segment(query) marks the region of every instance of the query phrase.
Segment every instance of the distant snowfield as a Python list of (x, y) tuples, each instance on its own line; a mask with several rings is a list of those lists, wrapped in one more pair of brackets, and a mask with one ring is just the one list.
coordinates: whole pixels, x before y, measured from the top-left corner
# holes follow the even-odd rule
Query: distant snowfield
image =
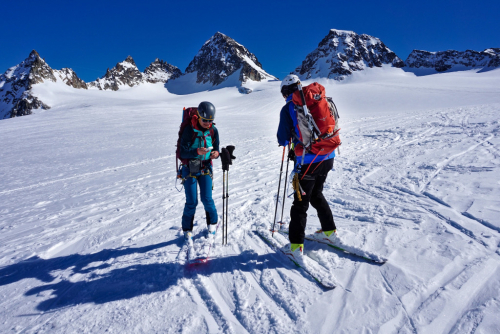
[[(162, 84), (147, 84), (114, 92), (76, 89), (51, 83), (34, 86), (34, 93), (53, 108), (25, 117), (0, 121), (0, 297), (0, 333), (296, 333), (500, 333), (500, 70), (478, 73), (471, 71), (419, 76), (388, 68), (357, 73), (343, 83), (321, 80), (340, 108), (342, 147), (323, 191), (332, 209), (341, 238), (390, 259), (384, 266), (374, 265), (311, 242), (305, 243), (305, 253), (325, 267), (342, 286), (326, 292), (285, 258), (271, 250), (253, 231), (256, 225), (272, 223), (282, 150), (276, 143), (276, 131), (283, 100), (279, 93), (279, 82), (252, 83), (253, 94), (240, 94), (235, 87), (181, 96), (169, 93)], [(175, 189), (175, 146), (182, 108), (196, 105), (205, 100), (215, 103), (222, 146), (234, 144), (236, 159), (229, 172), (229, 246), (222, 246), (219, 234), (209, 264), (194, 269), (185, 265), (186, 255), (180, 230), (185, 194)], [(215, 161), (214, 196), (217, 207), (221, 211), (222, 177), (220, 161)], [(204, 211), (200, 202), (195, 220), (195, 240), (200, 243), (205, 226)], [(320, 225), (315, 211), (310, 207), (306, 232), (313, 233)], [(289, 221), (290, 198), (286, 200), (284, 220)]]

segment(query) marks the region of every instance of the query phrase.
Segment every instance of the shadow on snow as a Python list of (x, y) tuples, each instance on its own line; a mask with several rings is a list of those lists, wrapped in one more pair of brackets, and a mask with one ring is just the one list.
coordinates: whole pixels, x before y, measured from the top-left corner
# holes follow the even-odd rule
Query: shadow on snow
[(195, 278), (198, 274), (207, 276), (217, 273), (233, 272), (234, 270), (249, 271), (256, 269), (273, 269), (284, 265), (275, 258), (273, 253), (259, 255), (253, 251), (247, 251), (235, 256), (211, 259), (207, 264), (196, 266), (190, 266), (176, 262), (162, 263), (137, 264), (100, 273), (98, 271), (111, 267), (111, 264), (105, 263), (95, 267), (85, 268), (93, 262), (105, 262), (111, 259), (132, 254), (144, 253), (174, 244), (182, 245), (182, 240), (171, 241), (143, 247), (133, 248), (106, 249), (94, 254), (83, 255), (77, 254), (50, 259), (35, 257), (0, 269), (0, 286), (6, 285), (28, 278), (35, 278), (47, 283), (52, 282), (56, 279), (50, 272), (71, 268), (73, 274), (88, 274), (83, 281), (72, 282), (65, 280), (55, 283), (42, 285), (31, 289), (24, 294), (28, 296), (51, 291), (50, 298), (39, 303), (37, 307), (38, 311), (48, 311), (79, 304), (90, 303), (101, 304), (121, 300), (130, 299), (141, 295), (164, 291), (173, 286), (182, 278)]

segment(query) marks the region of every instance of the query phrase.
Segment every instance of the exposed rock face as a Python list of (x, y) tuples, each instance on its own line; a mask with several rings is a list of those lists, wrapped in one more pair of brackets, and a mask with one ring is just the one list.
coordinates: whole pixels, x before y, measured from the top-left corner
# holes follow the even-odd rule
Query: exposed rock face
[(154, 83), (161, 82), (165, 83), (170, 79), (174, 79), (182, 75), (182, 73), (180, 69), (157, 58), (156, 57), (155, 61), (150, 64), (144, 71), (144, 78), (147, 82)]
[(54, 70), (55, 75), (61, 79), (65, 84), (74, 88), (81, 89), (87, 89), (87, 85), (83, 80), (79, 78), (73, 70), (69, 68), (64, 68), (60, 70)]
[(120, 86), (124, 86), (126, 85), (130, 87), (137, 85), (144, 82), (144, 79), (142, 74), (138, 69), (132, 57), (128, 56), (123, 62), (116, 64), (116, 66), (110, 70), (109, 68), (104, 76), (100, 78), (95, 81), (88, 83), (88, 87), (94, 87), (100, 90), (107, 90), (109, 89), (114, 91), (118, 90)]
[(400, 68), (405, 66), (404, 62), (379, 39), (365, 34), (359, 35), (351, 31), (344, 31), (332, 29), (329, 33), (319, 44), (317, 49), (310, 53), (302, 63), (293, 73), (297, 75), (303, 80), (311, 78), (322, 77), (331, 78), (337, 80), (342, 80), (355, 71), (363, 70), (368, 67), (380, 67), (384, 64), (388, 64)]
[(488, 67), (494, 68), (496, 67), (500, 67), (500, 48), (491, 48), (483, 51), (486, 54), (490, 55), (492, 58), (490, 62), (488, 63)]
[(197, 72), (197, 83), (210, 83), (213, 85), (219, 85), (235, 72), (241, 69), (239, 80), (243, 83), (248, 80), (259, 81), (271, 79), (276, 79), (274, 76), (270, 75), (263, 70), (261, 65), (256, 56), (248, 51), (245, 47), (229, 37), (219, 32), (218, 32), (208, 40), (202, 47), (186, 69), (185, 74), (190, 73)]
[(11, 117), (25, 116), (31, 114), (33, 109), (38, 109), (40, 108), (46, 110), (51, 108), (36, 97), (30, 94), (26, 94), (23, 98), (19, 100), (11, 111)]
[(408, 67), (413, 68), (432, 68), (439, 72), (443, 72), (451, 69), (457, 66), (475, 68), (494, 68), (500, 66), (500, 48), (491, 48), (480, 52), (471, 50), (461, 51), (452, 50), (436, 52), (431, 52), (419, 50), (413, 50), (406, 60), (405, 62)]
[(7, 70), (4, 74), (0, 76), (0, 119), (19, 116), (27, 115), (31, 114), (33, 109), (43, 108), (48, 109), (51, 108), (32, 95), (31, 91), (32, 85), (49, 81), (56, 82), (57, 80), (52, 69), (39, 55), (34, 49), (30, 54), (29, 57), (19, 64)]

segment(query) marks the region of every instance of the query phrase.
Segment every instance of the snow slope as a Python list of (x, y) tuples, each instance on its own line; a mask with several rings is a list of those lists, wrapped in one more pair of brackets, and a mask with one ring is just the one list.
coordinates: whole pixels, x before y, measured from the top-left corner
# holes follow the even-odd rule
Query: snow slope
[[(325, 196), (330, 203), (341, 238), (390, 259), (381, 267), (307, 241), (304, 251), (328, 270), (342, 286), (326, 292), (279, 254), (273, 252), (253, 231), (256, 226), (272, 222), (282, 149), (275, 140), (279, 110), (284, 102), (279, 93), (279, 82), (252, 83), (253, 94), (243, 95), (234, 87), (181, 96), (168, 93), (162, 83), (138, 85), (123, 91), (76, 90), (57, 82), (35, 85), (32, 92), (51, 105), (53, 109), (1, 122), (0, 195), (0, 333), (96, 333), (113, 332), (168, 333), (500, 333), (500, 214), (500, 123), (500, 70), (482, 73), (456, 72), (422, 77), (385, 67), (355, 74), (344, 83), (322, 80), (341, 112), (341, 152), (325, 185)], [(229, 246), (220, 246), (221, 236), (217, 236), (212, 260), (205, 266), (193, 268), (185, 265), (186, 255), (179, 229), (185, 195), (175, 189), (175, 145), (182, 107), (195, 106), (204, 99), (215, 103), (222, 146), (234, 144), (236, 159), (229, 173)], [(222, 178), (220, 161), (215, 161), (214, 198), (221, 210)], [(205, 220), (201, 203), (195, 218), (195, 239), (202, 238)], [(319, 226), (318, 215), (310, 208), (307, 231), (313, 233)], [(286, 221), (291, 202), (285, 201)]]

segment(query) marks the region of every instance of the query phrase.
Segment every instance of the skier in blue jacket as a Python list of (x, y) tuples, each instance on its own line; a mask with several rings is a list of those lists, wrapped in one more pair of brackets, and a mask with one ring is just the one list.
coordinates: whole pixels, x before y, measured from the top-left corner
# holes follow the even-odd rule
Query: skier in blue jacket
[(213, 104), (209, 102), (201, 102), (198, 107), (198, 115), (192, 118), (192, 123), (185, 128), (182, 134), (180, 145), (180, 155), (183, 160), (189, 161), (189, 164), (182, 164), (181, 175), (184, 182), (186, 201), (182, 218), (182, 226), (186, 242), (191, 245), (192, 243), (192, 232), (195, 213), (198, 202), (197, 195), (197, 185), (200, 189), (200, 198), (204, 206), (206, 213), (208, 236), (211, 237), (215, 236), (218, 219), (217, 211), (212, 196), (212, 177), (213, 173), (212, 160), (219, 158), (219, 136), (218, 131), (213, 122), (216, 110)]

